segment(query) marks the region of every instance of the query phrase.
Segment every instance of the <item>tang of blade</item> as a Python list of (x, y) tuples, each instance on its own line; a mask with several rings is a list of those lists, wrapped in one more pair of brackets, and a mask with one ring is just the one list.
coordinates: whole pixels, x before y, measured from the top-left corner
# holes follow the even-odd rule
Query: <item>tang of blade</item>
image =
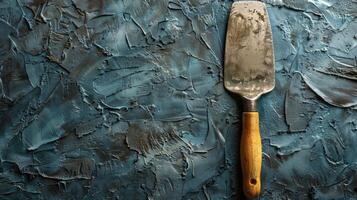
[(226, 37), (224, 71), (224, 84), (227, 90), (236, 93), (249, 100), (255, 100), (261, 95), (270, 91), (274, 88), (275, 84), (274, 49), (273, 51), (272, 34), (269, 19), (266, 7), (264, 3), (252, 1), (241, 1), (233, 3), (231, 12), (229, 18)]

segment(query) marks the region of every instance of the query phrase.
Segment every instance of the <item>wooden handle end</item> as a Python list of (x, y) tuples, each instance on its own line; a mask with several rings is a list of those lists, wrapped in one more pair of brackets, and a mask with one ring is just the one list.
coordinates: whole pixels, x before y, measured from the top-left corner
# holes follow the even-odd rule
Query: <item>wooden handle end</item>
[(259, 112), (243, 112), (243, 128), (242, 132), (240, 152), (241, 156), (241, 161), (243, 176), (243, 188), (245, 196), (249, 198), (254, 198), (259, 196), (261, 188), (261, 182), (260, 178), (261, 174), (262, 156), (262, 146), (260, 133), (259, 126)]

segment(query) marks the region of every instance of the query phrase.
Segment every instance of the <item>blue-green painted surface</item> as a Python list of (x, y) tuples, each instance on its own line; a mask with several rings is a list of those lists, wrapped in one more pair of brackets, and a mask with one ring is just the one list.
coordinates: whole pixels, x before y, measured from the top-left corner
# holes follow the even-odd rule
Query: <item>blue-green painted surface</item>
[[(225, 30), (231, 1), (210, 0), (0, 0), (0, 199), (198, 199), (242, 199), (239, 169), (240, 104), (223, 89), (222, 79)], [(276, 58), (276, 89), (259, 100), (259, 105), (263, 143), (263, 193), (261, 199), (357, 199), (357, 63), (357, 3), (353, 0), (266, 0), (271, 20)]]

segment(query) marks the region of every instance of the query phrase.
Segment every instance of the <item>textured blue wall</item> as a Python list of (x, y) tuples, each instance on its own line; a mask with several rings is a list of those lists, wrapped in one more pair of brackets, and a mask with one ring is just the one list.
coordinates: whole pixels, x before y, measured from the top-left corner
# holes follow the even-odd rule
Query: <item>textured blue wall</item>
[[(223, 54), (227, 16), (232, 2), (217, 0), (56, 0), (0, 0), (0, 199), (218, 199), (242, 198), (239, 163), (240, 113), (239, 101), (235, 101), (224, 89), (222, 84)], [(353, 0), (267, 0), (272, 25), (276, 60), (276, 89), (263, 97), (259, 103), (263, 144), (263, 199), (357, 199), (357, 17), (357, 3)]]

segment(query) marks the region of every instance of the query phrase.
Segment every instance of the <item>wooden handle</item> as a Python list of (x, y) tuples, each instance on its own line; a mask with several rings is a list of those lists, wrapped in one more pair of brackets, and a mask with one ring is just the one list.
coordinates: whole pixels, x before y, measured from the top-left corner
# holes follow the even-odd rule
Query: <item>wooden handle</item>
[(243, 128), (242, 132), (240, 152), (241, 156), (241, 161), (243, 176), (243, 190), (246, 197), (250, 198), (254, 198), (259, 196), (261, 188), (261, 182), (260, 178), (261, 174), (262, 156), (262, 146), (259, 125), (259, 112), (243, 112)]

